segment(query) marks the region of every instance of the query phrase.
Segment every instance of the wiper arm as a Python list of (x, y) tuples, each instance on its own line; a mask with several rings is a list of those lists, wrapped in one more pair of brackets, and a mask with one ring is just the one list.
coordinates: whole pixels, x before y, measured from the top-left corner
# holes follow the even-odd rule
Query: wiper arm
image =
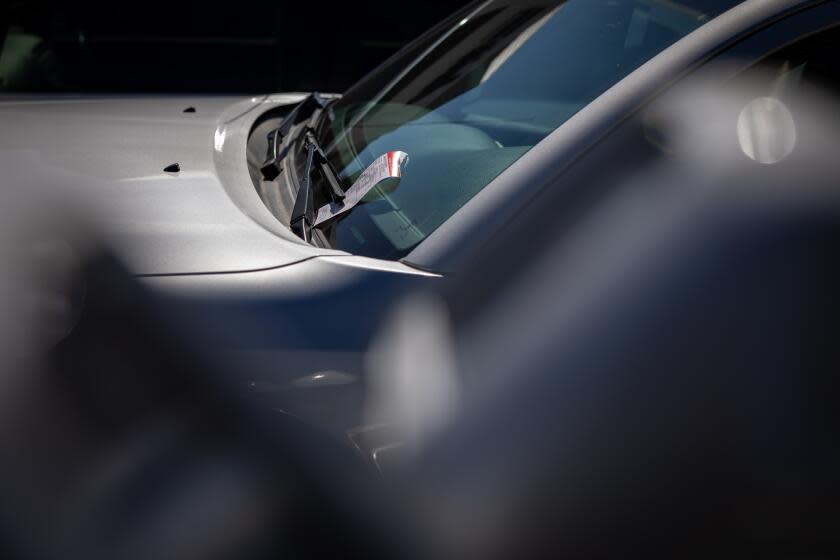
[[(266, 160), (260, 169), (264, 178), (268, 180), (275, 180), (281, 169), (281, 162), (299, 136), (289, 137), (291, 129), (305, 119), (311, 124), (335, 99), (325, 99), (317, 92), (313, 92), (296, 105), (284, 119), (279, 126), (268, 134), (268, 147)], [(304, 132), (308, 127), (303, 127)]]
[(345, 193), (339, 183), (335, 172), (317, 141), (311, 129), (306, 129), (305, 136), (306, 161), (300, 186), (296, 196), (290, 222), (290, 226), (293, 232), (307, 242), (311, 241), (311, 230), (315, 223), (316, 218), (315, 205), (315, 195), (312, 180), (312, 169), (317, 159), (317, 164), (323, 176), (329, 187), (328, 195), (334, 203), (339, 203), (345, 199)]

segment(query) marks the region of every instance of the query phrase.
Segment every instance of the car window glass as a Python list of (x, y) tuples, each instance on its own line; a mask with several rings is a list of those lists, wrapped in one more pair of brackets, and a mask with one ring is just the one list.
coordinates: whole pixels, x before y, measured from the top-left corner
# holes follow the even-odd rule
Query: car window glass
[(739, 115), (737, 126), (740, 146), (749, 158), (764, 164), (778, 163), (793, 156), (810, 157), (823, 152), (825, 140), (833, 127), (840, 130), (838, 114), (840, 95), (840, 63), (835, 54), (840, 46), (840, 27), (830, 26), (818, 32), (807, 35), (765, 57), (736, 79), (736, 86), (751, 95)]
[(335, 117), (321, 135), (321, 145), (326, 146), (331, 162), (347, 186), (384, 151), (404, 150), (411, 160), (397, 189), (361, 204), (326, 230), (335, 248), (362, 255), (392, 259), (404, 256), (512, 163), (586, 105), (659, 52), (738, 2), (734, 0), (586, 0), (514, 2), (499, 0), (485, 3), (475, 12), (452, 23), (422, 57), (390, 63), (394, 74), (389, 82), (380, 75), (353, 88), (334, 108)]

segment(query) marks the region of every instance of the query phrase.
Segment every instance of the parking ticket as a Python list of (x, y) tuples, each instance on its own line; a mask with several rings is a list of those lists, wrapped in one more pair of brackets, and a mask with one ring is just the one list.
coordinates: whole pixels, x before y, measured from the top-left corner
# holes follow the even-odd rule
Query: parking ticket
[(317, 226), (351, 209), (362, 200), (367, 193), (377, 185), (388, 179), (400, 179), (403, 167), (408, 163), (408, 154), (401, 151), (389, 151), (376, 159), (371, 165), (366, 168), (352, 186), (347, 189), (344, 200), (340, 203), (330, 203), (321, 207), (318, 211), (314, 226)]

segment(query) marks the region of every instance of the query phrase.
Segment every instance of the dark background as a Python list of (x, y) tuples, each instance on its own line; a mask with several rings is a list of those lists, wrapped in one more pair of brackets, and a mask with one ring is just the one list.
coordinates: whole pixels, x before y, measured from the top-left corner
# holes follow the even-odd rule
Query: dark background
[(260, 0), (244, 2), (164, 2), (160, 1), (91, 3), (7, 0), (0, 9), (4, 47), (0, 67), (8, 67), (11, 54), (9, 36), (38, 37), (39, 45), (15, 54), (19, 63), (25, 56), (25, 72), (1, 76), (0, 90), (11, 92), (123, 93), (253, 93), (318, 89), (327, 92), (341, 92), (414, 37), (466, 4), (466, 0), (387, 1), (338, 1), (334, 0), (289, 2)]

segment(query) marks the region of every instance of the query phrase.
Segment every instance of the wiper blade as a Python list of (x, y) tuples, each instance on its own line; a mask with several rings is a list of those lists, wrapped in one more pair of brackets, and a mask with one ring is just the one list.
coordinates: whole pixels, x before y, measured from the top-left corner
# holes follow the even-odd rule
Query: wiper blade
[(339, 183), (335, 172), (325, 154), (318, 143), (312, 130), (306, 128), (305, 135), (306, 162), (300, 186), (296, 196), (290, 222), (290, 226), (293, 232), (307, 242), (311, 241), (311, 230), (315, 223), (316, 216), (315, 207), (315, 194), (312, 179), (313, 166), (317, 164), (329, 188), (327, 194), (333, 202), (337, 204), (344, 200), (345, 194)]
[(290, 139), (289, 134), (292, 128), (305, 120), (312, 123), (335, 99), (325, 99), (317, 92), (313, 92), (296, 105), (276, 129), (272, 130), (268, 135), (268, 147), (266, 159), (260, 169), (263, 176), (266, 180), (275, 180), (281, 169), (280, 163), (284, 158), (298, 136)]

